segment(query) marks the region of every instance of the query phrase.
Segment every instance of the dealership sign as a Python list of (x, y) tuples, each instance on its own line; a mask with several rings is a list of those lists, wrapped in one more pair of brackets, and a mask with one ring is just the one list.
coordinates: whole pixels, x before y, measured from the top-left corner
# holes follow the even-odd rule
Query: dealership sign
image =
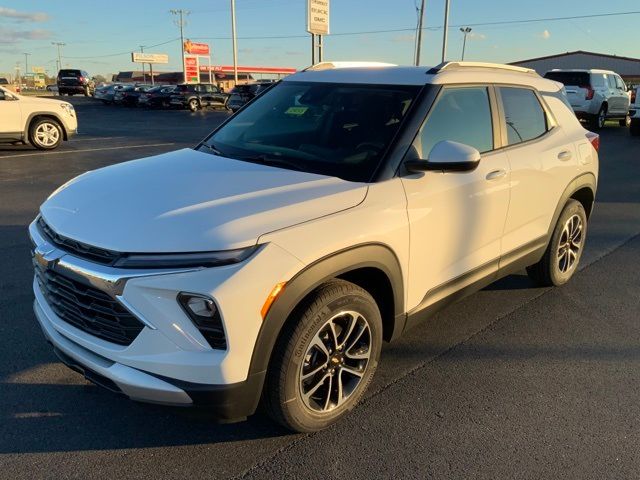
[(210, 49), (208, 44), (204, 43), (200, 43), (192, 42), (187, 39), (184, 43), (184, 48), (185, 54), (202, 55), (206, 55), (206, 56), (210, 55)]
[(325, 35), (329, 34), (329, 4), (330, 0), (308, 0), (307, 7), (307, 31), (310, 33), (320, 35)]
[(159, 64), (166, 64), (169, 62), (169, 58), (167, 54), (156, 54), (137, 52), (132, 52), (132, 62), (138, 63)]

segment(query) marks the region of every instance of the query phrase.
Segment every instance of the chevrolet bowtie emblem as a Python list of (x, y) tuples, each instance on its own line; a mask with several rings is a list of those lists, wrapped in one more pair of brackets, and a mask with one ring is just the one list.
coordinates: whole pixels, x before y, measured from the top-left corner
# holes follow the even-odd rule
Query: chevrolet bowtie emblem
[(34, 251), (34, 258), (37, 263), (44, 268), (48, 268), (51, 266), (62, 256), (63, 252), (48, 244), (44, 244), (36, 247)]

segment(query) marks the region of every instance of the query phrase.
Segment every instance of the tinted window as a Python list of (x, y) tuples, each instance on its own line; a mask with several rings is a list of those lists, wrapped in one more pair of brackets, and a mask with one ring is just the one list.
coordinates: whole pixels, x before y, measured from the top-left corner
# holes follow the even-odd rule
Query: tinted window
[(222, 156), (258, 163), (263, 163), (292, 169), (338, 177), (353, 181), (369, 181), (386, 152), (419, 90), (417, 86), (338, 84), (287, 81), (279, 84), (266, 92), (237, 114), (205, 142), (216, 150), (202, 147), (203, 152), (219, 151)]
[(491, 113), (487, 89), (483, 87), (471, 87), (469, 88), (452, 88), (444, 90), (433, 107), (420, 131), (415, 146), (421, 159), (427, 159), (431, 150), (436, 143), (445, 140), (456, 141), (473, 147), (482, 153), (493, 149), (493, 134)]
[(500, 87), (499, 89), (504, 110), (508, 140), (509, 145), (515, 144), (533, 139), (538, 137), (546, 132), (547, 128), (546, 116), (537, 97), (533, 91), (528, 89), (508, 87)]
[(565, 85), (574, 86), (590, 86), (590, 76), (588, 72), (581, 72), (559, 71), (551, 71), (546, 73), (545, 73), (544, 77), (551, 80), (557, 81)]
[(80, 70), (62, 69), (64, 70), (60, 70), (58, 76), (61, 77), (78, 77), (82, 75)]

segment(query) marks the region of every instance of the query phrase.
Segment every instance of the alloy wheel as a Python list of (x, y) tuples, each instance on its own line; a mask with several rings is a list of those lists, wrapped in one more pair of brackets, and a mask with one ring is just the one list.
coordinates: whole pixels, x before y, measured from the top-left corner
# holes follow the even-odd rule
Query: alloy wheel
[(343, 405), (352, 395), (360, 384), (368, 366), (371, 352), (371, 331), (367, 319), (360, 313), (353, 311), (342, 311), (328, 320), (316, 333), (305, 354), (299, 373), (299, 387), (302, 400), (309, 409), (319, 413), (327, 412)]
[(39, 124), (35, 131), (35, 138), (38, 143), (39, 144), (45, 147), (51, 147), (55, 145), (59, 140), (60, 136), (60, 132), (57, 126), (48, 122)]
[(573, 215), (566, 221), (560, 236), (557, 254), (558, 267), (561, 272), (565, 273), (572, 269), (576, 264), (582, 246), (583, 230), (582, 218), (578, 215)]

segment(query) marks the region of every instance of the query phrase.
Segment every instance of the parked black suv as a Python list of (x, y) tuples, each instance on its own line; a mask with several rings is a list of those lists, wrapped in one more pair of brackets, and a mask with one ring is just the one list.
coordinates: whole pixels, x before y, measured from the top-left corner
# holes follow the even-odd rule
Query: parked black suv
[(65, 95), (84, 94), (85, 96), (89, 96), (93, 95), (95, 89), (95, 85), (86, 71), (75, 69), (61, 69), (57, 76), (58, 95)]
[(170, 99), (170, 105), (176, 107), (188, 108), (192, 111), (209, 106), (215, 108), (226, 108), (226, 104), (228, 95), (220, 91), (216, 85), (200, 83), (202, 84), (185, 84), (177, 85), (175, 90)]

